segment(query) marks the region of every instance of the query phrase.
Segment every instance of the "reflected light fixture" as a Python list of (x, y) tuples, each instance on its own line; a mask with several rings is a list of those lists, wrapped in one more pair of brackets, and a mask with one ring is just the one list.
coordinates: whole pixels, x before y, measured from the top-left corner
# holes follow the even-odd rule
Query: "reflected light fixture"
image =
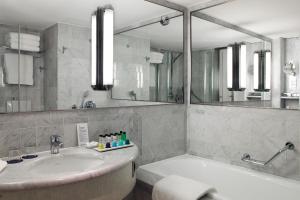
[(110, 6), (105, 8), (99, 8), (94, 12), (92, 16), (91, 29), (91, 85), (94, 90), (110, 90), (113, 86), (113, 69), (114, 62), (113, 58), (114, 34), (114, 11)]
[(227, 87), (229, 91), (244, 91), (246, 87), (246, 83), (247, 63), (247, 51), (246, 44), (242, 43), (241, 44), (237, 44), (231, 45), (227, 47)]
[(258, 51), (254, 53), (254, 90), (257, 91), (265, 92), (270, 91), (271, 87), (271, 51), (267, 50), (262, 50), (264, 51)]

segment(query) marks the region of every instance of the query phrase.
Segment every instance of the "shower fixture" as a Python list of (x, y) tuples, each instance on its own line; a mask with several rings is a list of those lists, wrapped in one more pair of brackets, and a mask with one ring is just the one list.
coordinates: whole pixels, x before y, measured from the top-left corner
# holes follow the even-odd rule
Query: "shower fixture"
[(295, 76), (296, 74), (296, 67), (293, 61), (288, 61), (290, 62), (286, 63), (283, 69), (283, 72), (287, 74), (288, 75), (290, 75)]
[(84, 107), (85, 100), (89, 95), (89, 91), (88, 90), (83, 93), (81, 104), (80, 107), (82, 110)]
[(161, 18), (160, 22), (162, 26), (167, 26), (169, 24), (170, 20), (168, 16), (165, 16), (161, 17)]

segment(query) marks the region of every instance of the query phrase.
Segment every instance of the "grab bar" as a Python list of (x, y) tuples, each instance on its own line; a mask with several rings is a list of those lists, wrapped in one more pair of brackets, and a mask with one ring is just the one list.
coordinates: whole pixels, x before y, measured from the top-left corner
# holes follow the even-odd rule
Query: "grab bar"
[(268, 160), (266, 161), (261, 161), (254, 159), (252, 159), (250, 155), (247, 153), (244, 154), (241, 159), (242, 161), (254, 164), (256, 165), (265, 166), (267, 165), (282, 153), (288, 150), (294, 150), (295, 148), (294, 144), (290, 142), (287, 142), (283, 148), (281, 149)]

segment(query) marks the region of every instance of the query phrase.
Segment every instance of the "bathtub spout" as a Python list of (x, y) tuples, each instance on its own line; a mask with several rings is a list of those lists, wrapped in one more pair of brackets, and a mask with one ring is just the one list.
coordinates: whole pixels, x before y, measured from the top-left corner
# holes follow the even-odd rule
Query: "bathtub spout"
[(256, 165), (265, 166), (272, 162), (274, 159), (284, 152), (288, 150), (294, 150), (295, 148), (294, 144), (290, 142), (287, 142), (285, 146), (272, 156), (269, 160), (265, 161), (261, 161), (251, 158), (251, 156), (247, 153), (244, 154), (241, 159), (242, 161), (250, 163)]

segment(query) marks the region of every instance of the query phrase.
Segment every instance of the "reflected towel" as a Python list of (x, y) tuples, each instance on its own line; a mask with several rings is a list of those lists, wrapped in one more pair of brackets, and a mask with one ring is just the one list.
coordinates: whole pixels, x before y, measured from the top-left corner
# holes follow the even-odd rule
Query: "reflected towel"
[[(23, 40), (30, 40), (40, 42), (40, 36), (31, 34), (21, 33), (20, 34), (20, 38), (21, 42)], [(16, 40), (17, 40), (17, 42), (19, 37), (17, 32), (11, 32), (7, 34), (7, 37), (10, 39)]]
[(7, 164), (7, 162), (0, 160), (0, 173), (6, 168)]
[(160, 64), (162, 63), (164, 54), (163, 54), (159, 52), (152, 52), (154, 51), (150, 52), (150, 63), (155, 64)]
[[(29, 51), (35, 52), (39, 52), (40, 50), (39, 46), (34, 46), (26, 44), (20, 44), (20, 50)], [(18, 42), (14, 42), (7, 44), (10, 48), (14, 49), (18, 49), (19, 47), (19, 46)]]
[(157, 182), (154, 186), (152, 195), (152, 199), (155, 200), (197, 200), (211, 192), (215, 190), (210, 186), (203, 183), (186, 178), (175, 175), (171, 175)]
[[(28, 46), (39, 47), (40, 45), (41, 44), (37, 41), (22, 39), (20, 41), (20, 45), (22, 46), (26, 45), (24, 46)], [(18, 39), (6, 39), (5, 42), (6, 40), (6, 45), (9, 46), (12, 44), (18, 44)]]
[[(18, 54), (10, 53), (5, 53), (4, 56), (4, 60), (5, 78), (5, 82), (8, 84), (18, 84)], [(33, 56), (21, 54), (20, 57), (20, 84), (23, 85), (33, 85)]]

